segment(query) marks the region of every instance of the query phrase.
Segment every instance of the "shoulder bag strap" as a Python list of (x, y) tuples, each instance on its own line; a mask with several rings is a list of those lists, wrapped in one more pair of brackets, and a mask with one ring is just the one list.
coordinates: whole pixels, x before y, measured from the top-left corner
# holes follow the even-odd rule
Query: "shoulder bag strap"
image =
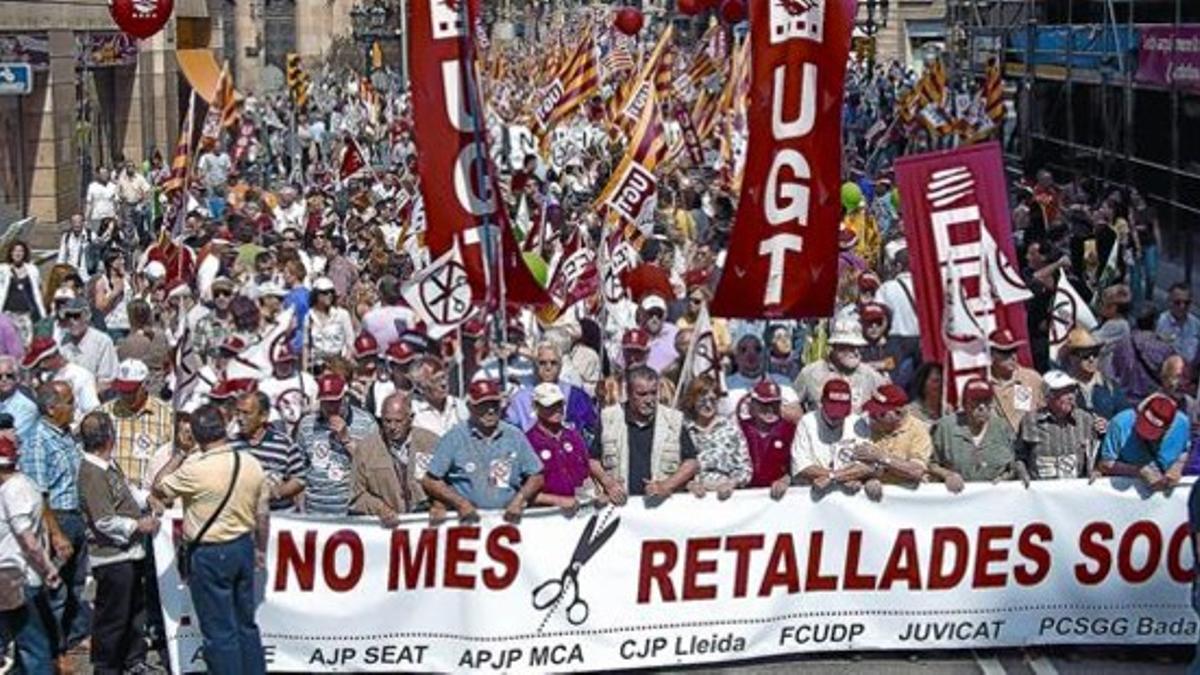
[(236, 481), (240, 471), (240, 453), (234, 449), (234, 465), (229, 486), (222, 500), (213, 513), (204, 524), (192, 541), (190, 546), (194, 547), (202, 541), (204, 535), (208, 532), (228, 503), (236, 485)]

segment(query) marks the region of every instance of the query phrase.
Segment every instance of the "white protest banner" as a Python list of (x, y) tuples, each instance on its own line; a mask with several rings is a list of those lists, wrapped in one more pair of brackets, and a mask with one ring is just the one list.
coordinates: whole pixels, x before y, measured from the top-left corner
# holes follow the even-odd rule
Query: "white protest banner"
[(449, 333), (466, 321), (472, 308), (473, 298), (468, 273), (463, 263), (459, 247), (455, 246), (437, 260), (421, 269), (403, 286), (402, 295), (409, 306), (426, 325), (427, 334), (432, 338), (437, 339)]
[[(1167, 494), (1147, 495), (1130, 483), (1073, 481), (969, 486), (956, 496), (940, 485), (886, 488), (882, 503), (834, 492), (814, 502), (807, 488), (794, 488), (778, 503), (759, 490), (737, 492), (726, 502), (679, 493), (653, 509), (634, 496), (627, 506), (563, 517), (558, 511), (530, 513), (515, 527), (488, 512), (479, 526), (432, 528), (416, 515), (395, 531), (380, 527), (377, 520), (319, 520), (283, 515), (272, 519), (264, 598), (257, 615), (270, 671), (591, 671), (683, 665), (823, 651), (989, 648), (1056, 644), (1194, 644), (1198, 620), (1189, 603), (1193, 564), (1187, 521), (1188, 483)], [(202, 666), (198, 623), (174, 574), (172, 527), (164, 527), (154, 542), (169, 643), (186, 671)]]

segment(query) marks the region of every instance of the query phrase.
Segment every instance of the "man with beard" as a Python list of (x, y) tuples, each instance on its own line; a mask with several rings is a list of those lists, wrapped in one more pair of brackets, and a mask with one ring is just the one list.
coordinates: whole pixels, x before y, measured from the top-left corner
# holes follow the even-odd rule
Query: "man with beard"
[(828, 340), (830, 351), (826, 359), (810, 364), (803, 369), (796, 381), (795, 386), (805, 410), (816, 409), (825, 383), (832, 378), (844, 379), (851, 384), (853, 412), (860, 412), (864, 404), (880, 386), (887, 383), (887, 379), (871, 367), (862, 363), (861, 350), (866, 344), (858, 322), (845, 322), (835, 324)]

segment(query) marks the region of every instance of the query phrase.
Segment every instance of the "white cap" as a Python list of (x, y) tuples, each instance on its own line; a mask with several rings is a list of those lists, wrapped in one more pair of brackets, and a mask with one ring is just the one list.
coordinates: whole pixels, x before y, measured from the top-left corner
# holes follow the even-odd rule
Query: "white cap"
[(666, 312), (667, 306), (665, 299), (656, 294), (651, 294), (643, 298), (640, 303), (640, 307), (645, 311), (649, 311), (655, 309)]
[(560, 387), (554, 383), (541, 383), (534, 388), (533, 395), (534, 400), (538, 406), (547, 407), (552, 406), (565, 400)]
[(282, 298), (287, 296), (288, 292), (287, 290), (277, 283), (268, 281), (260, 284), (257, 286), (257, 290), (259, 297), (277, 297)]
[(60, 286), (55, 292), (53, 298), (54, 301), (63, 300), (70, 300), (76, 298), (74, 291), (70, 288), (66, 286)]
[(868, 344), (862, 335), (861, 324), (858, 322), (845, 320), (836, 323), (833, 327), (827, 342), (831, 345), (842, 345), (863, 347)]
[(1058, 370), (1051, 370), (1042, 377), (1047, 391), (1057, 391), (1075, 387), (1079, 384), (1074, 378), (1062, 371)]
[(331, 279), (327, 277), (320, 277), (312, 284), (312, 290), (316, 292), (334, 291), (335, 287)]
[(885, 257), (889, 260), (894, 260), (899, 253), (907, 249), (907, 244), (905, 240), (901, 239), (897, 239), (889, 242), (884, 246)]
[(135, 391), (149, 377), (149, 370), (145, 363), (136, 359), (126, 359), (118, 364), (116, 376), (111, 387), (119, 393)]
[(145, 265), (142, 271), (143, 275), (150, 279), (155, 281), (163, 279), (166, 275), (167, 271), (163, 263), (156, 261), (151, 261)]

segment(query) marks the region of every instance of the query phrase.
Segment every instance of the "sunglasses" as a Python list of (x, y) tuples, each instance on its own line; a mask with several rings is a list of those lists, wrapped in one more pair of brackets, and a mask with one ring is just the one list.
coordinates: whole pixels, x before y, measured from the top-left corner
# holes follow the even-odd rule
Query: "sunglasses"
[(61, 312), (58, 317), (60, 321), (67, 321), (78, 320), (84, 318), (84, 314), (81, 312)]
[(231, 297), (233, 293), (229, 290), (213, 290), (213, 297)]
[(481, 414), (496, 413), (499, 411), (500, 405), (499, 401), (491, 400), (493, 401), (484, 401), (473, 405)]
[(1098, 358), (1099, 353), (1099, 349), (1091, 349), (1087, 350), (1082, 350), (1077, 353), (1077, 357), (1081, 360), (1087, 360), (1091, 359)]
[(0, 381), (7, 380), (16, 380), (18, 376), (14, 373), (10, 373), (4, 372), (6, 373), (0, 373)]

